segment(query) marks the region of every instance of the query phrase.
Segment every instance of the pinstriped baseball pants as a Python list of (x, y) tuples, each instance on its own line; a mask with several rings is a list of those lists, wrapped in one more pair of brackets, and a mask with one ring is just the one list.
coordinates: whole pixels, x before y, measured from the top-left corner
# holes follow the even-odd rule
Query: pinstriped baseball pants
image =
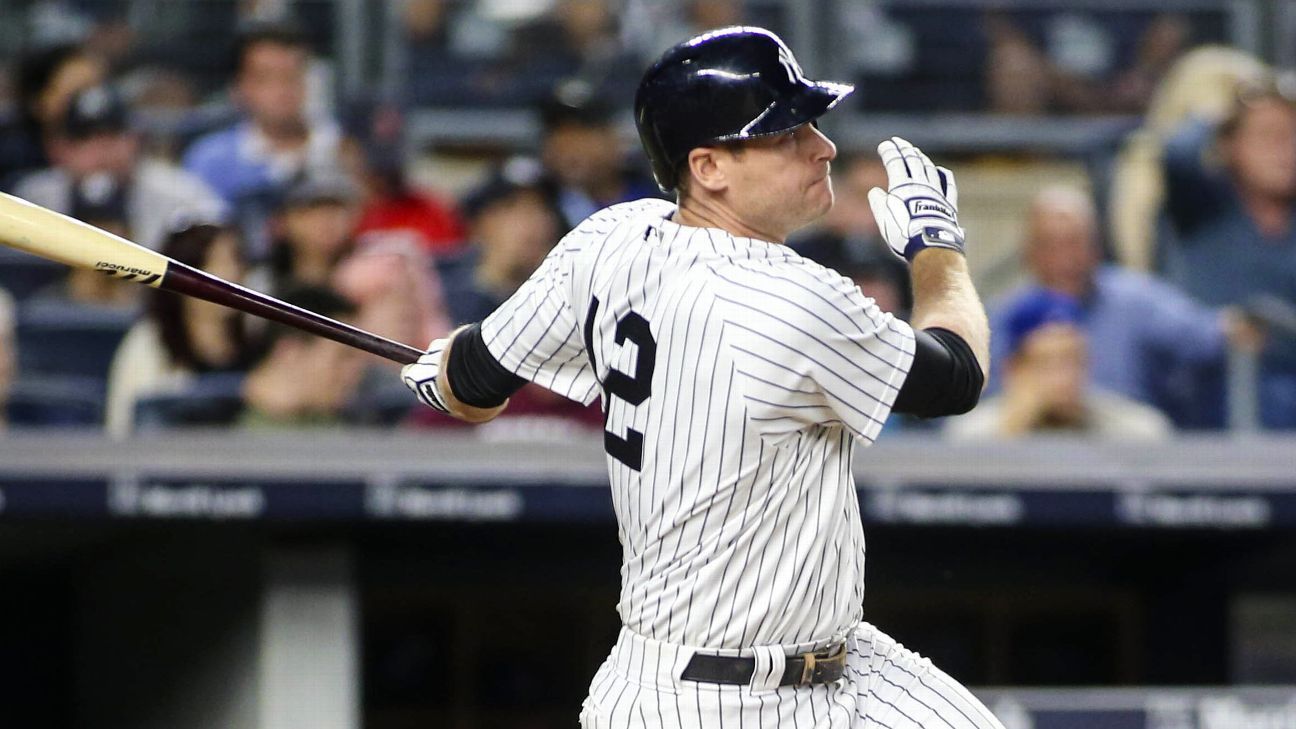
[(783, 655), (821, 648), (817, 645), (756, 648), (744, 652), (757, 658), (752, 685), (732, 686), (678, 680), (694, 651), (689, 648), (648, 639), (623, 629), (615, 647), (594, 678), (580, 717), (583, 729), (619, 729), (636, 728), (687, 729), (793, 727), (800, 729), (1005, 729), (989, 710), (963, 687), (920, 655), (908, 650), (868, 623), (859, 623), (847, 636), (847, 664), (844, 678), (834, 683), (800, 687), (776, 686), (784, 670)]

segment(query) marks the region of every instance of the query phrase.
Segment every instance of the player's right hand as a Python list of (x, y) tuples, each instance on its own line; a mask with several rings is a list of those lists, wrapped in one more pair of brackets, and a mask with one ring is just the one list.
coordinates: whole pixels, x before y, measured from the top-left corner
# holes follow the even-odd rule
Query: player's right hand
[(904, 139), (893, 137), (877, 146), (888, 175), (888, 191), (874, 188), (868, 193), (869, 201), (880, 231), (891, 249), (899, 256), (910, 261), (922, 250), (933, 246), (964, 252), (964, 231), (957, 223), (957, 190), (952, 171), (935, 166), (925, 154)]
[(439, 389), (438, 380), (440, 374), (443, 353), (449, 341), (448, 337), (433, 341), (423, 355), (414, 363), (405, 365), (401, 371), (402, 380), (416, 395), (423, 404), (445, 414), (451, 413)]

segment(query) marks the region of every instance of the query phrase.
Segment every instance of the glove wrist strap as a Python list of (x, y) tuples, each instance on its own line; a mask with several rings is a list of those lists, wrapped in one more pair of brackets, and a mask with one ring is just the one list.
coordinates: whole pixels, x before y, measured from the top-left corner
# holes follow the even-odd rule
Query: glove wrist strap
[(943, 228), (929, 227), (923, 229), (922, 233), (909, 237), (904, 250), (904, 258), (911, 263), (915, 256), (921, 251), (927, 248), (942, 248), (956, 251), (961, 254), (965, 254), (964, 242), (962, 238)]

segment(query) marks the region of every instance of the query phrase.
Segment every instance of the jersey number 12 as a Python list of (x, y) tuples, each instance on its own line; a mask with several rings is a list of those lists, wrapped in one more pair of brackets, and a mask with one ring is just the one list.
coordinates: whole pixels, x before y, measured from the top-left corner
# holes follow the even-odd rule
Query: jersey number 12
[[(641, 405), (651, 394), (651, 385), (655, 364), (656, 342), (651, 333), (648, 320), (631, 310), (617, 321), (614, 335), (616, 344), (624, 345), (627, 339), (636, 345), (637, 353), (633, 376), (629, 376), (612, 366), (602, 384), (604, 392), (605, 451), (611, 456), (635, 471), (641, 470), (644, 438), (643, 434), (628, 427), (624, 439), (606, 428), (610, 408), (609, 397), (616, 397), (634, 406)], [(601, 302), (594, 296), (588, 310), (583, 333), (587, 352), (592, 366), (597, 376), (598, 369), (593, 346), (593, 329)]]

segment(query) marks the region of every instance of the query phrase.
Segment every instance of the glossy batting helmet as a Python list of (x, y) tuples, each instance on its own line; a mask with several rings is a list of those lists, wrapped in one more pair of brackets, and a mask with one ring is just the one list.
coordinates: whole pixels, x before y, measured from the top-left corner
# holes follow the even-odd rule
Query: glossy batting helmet
[(650, 161), (655, 180), (665, 193), (676, 189), (682, 163), (693, 148), (781, 133), (820, 117), (854, 90), (851, 84), (807, 80), (787, 45), (775, 34), (759, 27), (731, 27), (706, 33), (672, 47), (645, 73), (635, 96), (635, 120), (640, 139)]

